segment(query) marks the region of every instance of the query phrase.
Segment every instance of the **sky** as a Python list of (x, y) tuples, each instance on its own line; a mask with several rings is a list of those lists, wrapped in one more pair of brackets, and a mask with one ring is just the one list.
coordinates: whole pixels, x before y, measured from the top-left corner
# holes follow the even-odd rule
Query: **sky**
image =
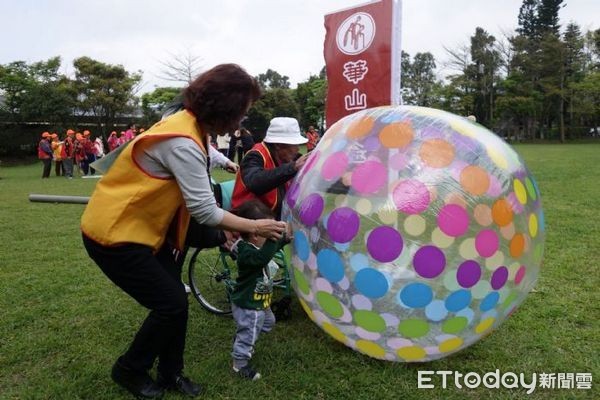
[[(200, 57), (203, 70), (221, 63), (232, 62), (240, 64), (252, 75), (258, 75), (270, 68), (289, 77), (292, 87), (318, 73), (323, 66), (324, 15), (345, 8), (366, 3), (365, 0), (68, 0), (0, 0), (0, 65), (19, 60), (33, 63), (59, 55), (63, 61), (61, 71), (70, 76), (75, 72), (71, 62), (77, 57), (86, 56), (106, 63), (122, 65), (129, 71), (143, 70), (142, 92), (152, 91), (156, 86), (174, 86), (161, 78), (161, 61), (168, 61), (174, 55), (192, 55)], [(439, 76), (446, 74), (443, 65), (447, 58), (444, 47), (455, 48), (466, 44), (478, 25), (498, 38), (516, 29), (518, 13), (522, 0), (403, 0), (402, 5), (402, 48), (410, 54), (429, 51), (437, 58)], [(584, 30), (600, 28), (600, 0), (566, 0), (566, 6), (560, 12), (561, 25), (574, 21)]]

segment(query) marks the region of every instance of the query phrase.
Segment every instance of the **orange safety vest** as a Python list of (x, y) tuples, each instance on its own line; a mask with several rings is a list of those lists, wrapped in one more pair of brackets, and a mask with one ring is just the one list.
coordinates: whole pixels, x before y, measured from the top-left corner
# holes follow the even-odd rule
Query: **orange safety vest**
[(82, 216), (81, 225), (82, 232), (91, 239), (104, 246), (114, 246), (127, 243), (136, 243), (146, 245), (153, 248), (154, 252), (158, 251), (166, 240), (178, 250), (182, 250), (190, 218), (181, 191), (174, 178), (159, 177), (150, 175), (137, 164), (134, 156), (140, 153), (151, 144), (174, 137), (187, 137), (193, 140), (206, 155), (206, 136), (200, 129), (193, 114), (183, 110), (156, 124), (142, 135), (135, 138), (131, 142), (116, 159), (108, 171), (98, 183)]
[[(231, 204), (233, 209), (250, 200), (256, 199), (260, 200), (274, 211), (276, 209), (278, 202), (278, 187), (260, 196), (258, 196), (251, 192), (245, 185), (241, 176), (241, 171), (238, 171), (236, 175)], [(270, 170), (276, 167), (273, 159), (267, 146), (262, 143), (256, 143), (249, 152), (254, 151), (258, 152), (262, 156), (264, 163), (264, 170)], [(287, 182), (286, 185), (286, 192), (290, 183)]]

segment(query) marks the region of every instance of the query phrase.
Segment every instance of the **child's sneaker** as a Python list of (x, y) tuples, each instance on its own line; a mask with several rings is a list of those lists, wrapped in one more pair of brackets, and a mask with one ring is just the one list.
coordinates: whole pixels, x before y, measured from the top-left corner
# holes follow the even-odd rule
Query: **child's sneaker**
[(253, 381), (261, 378), (261, 374), (253, 369), (250, 365), (251, 364), (248, 364), (243, 367), (239, 368), (233, 367), (233, 371), (241, 377), (245, 379), (248, 379)]

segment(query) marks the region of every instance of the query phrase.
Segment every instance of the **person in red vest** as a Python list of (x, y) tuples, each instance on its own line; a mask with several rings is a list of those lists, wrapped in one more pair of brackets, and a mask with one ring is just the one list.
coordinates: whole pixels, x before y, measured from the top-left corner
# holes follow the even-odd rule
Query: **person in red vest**
[(232, 199), (232, 207), (235, 208), (249, 200), (258, 198), (273, 211), (277, 219), (281, 218), (282, 203), (291, 181), (306, 161), (307, 155), (299, 156), (299, 145), (308, 142), (301, 134), (298, 122), (295, 118), (277, 117), (272, 119), (263, 142), (256, 144), (244, 157), (240, 164), (240, 169), (236, 176)]
[(307, 145), (307, 151), (310, 152), (315, 148), (320, 138), (319, 134), (318, 133), (313, 126), (309, 126), (309, 128), (306, 134), (308, 140)]
[[(81, 219), (82, 239), (88, 254), (110, 280), (149, 311), (127, 350), (114, 363), (111, 376), (114, 381), (137, 397), (161, 398), (166, 390), (177, 391), (191, 397), (197, 397), (203, 389), (183, 374), (189, 302), (181, 277), (180, 257), (191, 216), (200, 224), (242, 233), (251, 233), (276, 240), (281, 239), (287, 223), (266, 219), (251, 220), (239, 217), (218, 207), (211, 187), (209, 173), (208, 138), (210, 134), (222, 135), (237, 128), (250, 107), (261, 96), (258, 81), (236, 64), (221, 64), (201, 74), (183, 92), (184, 108), (157, 123), (142, 135), (138, 135), (120, 153), (95, 187)], [(148, 374), (156, 362), (156, 381)]]
[(51, 137), (50, 132), (42, 132), (42, 138), (38, 145), (38, 157), (43, 163), (43, 171), (42, 178), (49, 178), (52, 164), (53, 154), (50, 141)]

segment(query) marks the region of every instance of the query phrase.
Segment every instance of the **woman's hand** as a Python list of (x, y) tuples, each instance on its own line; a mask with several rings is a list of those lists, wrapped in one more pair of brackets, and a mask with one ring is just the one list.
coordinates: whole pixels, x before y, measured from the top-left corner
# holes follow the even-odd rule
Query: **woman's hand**
[(306, 162), (306, 161), (309, 156), (309, 154), (307, 153), (298, 158), (295, 162), (295, 164), (294, 166), (296, 171), (299, 171)]
[(233, 173), (237, 173), (239, 170), (239, 165), (231, 161), (228, 161), (226, 167), (225, 165), (225, 170), (228, 172)]
[(282, 238), (283, 232), (285, 232), (288, 225), (284, 222), (271, 219), (260, 219), (255, 221), (256, 225), (256, 229), (254, 233), (260, 236), (270, 239), (274, 240), (278, 240)]

